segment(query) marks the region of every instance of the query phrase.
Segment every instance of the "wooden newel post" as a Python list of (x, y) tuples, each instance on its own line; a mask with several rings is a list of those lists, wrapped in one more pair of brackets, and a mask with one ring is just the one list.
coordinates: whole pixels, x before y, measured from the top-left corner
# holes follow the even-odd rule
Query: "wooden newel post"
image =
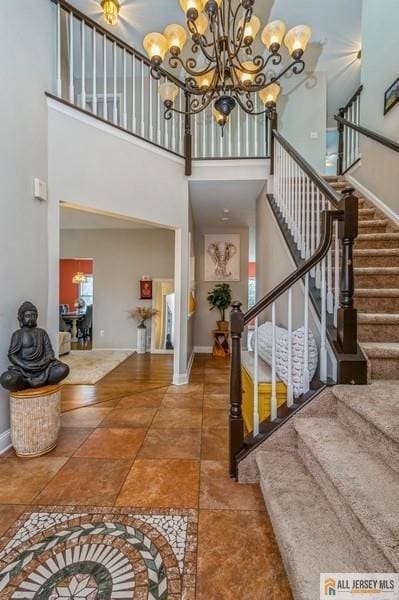
[(270, 124), (270, 156), (271, 160), (270, 169), (270, 174), (273, 175), (275, 171), (275, 144), (274, 131), (277, 131), (278, 127), (278, 117), (277, 112), (274, 108), (269, 118)]
[(357, 311), (354, 307), (354, 278), (353, 255), (353, 245), (358, 233), (358, 199), (354, 194), (353, 188), (348, 188), (343, 191), (343, 196), (339, 208), (344, 211), (344, 219), (338, 223), (338, 234), (341, 242), (342, 254), (340, 296), (340, 304), (337, 317), (337, 326), (338, 342), (341, 349), (345, 354), (357, 354)]
[(231, 374), (230, 377), (230, 413), (229, 424), (230, 438), (229, 442), (230, 452), (230, 473), (231, 477), (237, 478), (237, 472), (236, 455), (242, 449), (244, 440), (244, 427), (242, 413), (242, 392), (241, 369), (241, 338), (244, 327), (244, 315), (241, 309), (242, 303), (237, 301), (232, 304), (232, 309), (230, 315), (230, 323), (232, 342)]
[[(344, 124), (338, 121), (338, 132), (339, 136), (338, 143), (337, 168), (337, 175), (343, 175), (343, 169), (344, 147), (344, 128), (345, 128)], [(343, 118), (345, 117), (345, 109), (340, 107), (339, 112), (339, 116)]]
[(185, 167), (185, 176), (192, 176), (192, 139), (191, 126), (190, 103), (190, 94), (187, 92), (185, 92), (185, 126), (184, 145)]

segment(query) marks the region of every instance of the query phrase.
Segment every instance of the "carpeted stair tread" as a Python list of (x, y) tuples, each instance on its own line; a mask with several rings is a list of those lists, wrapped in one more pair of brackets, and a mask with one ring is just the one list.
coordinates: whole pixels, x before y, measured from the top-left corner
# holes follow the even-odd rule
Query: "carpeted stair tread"
[(365, 386), (358, 386), (340, 385), (332, 387), (332, 392), (339, 402), (344, 403), (381, 431), (386, 436), (398, 445), (398, 453), (399, 451), (399, 390), (397, 381), (382, 381), (380, 382), (373, 382), (369, 385)]
[[(367, 342), (362, 342), (361, 346), (364, 351), (369, 358), (394, 358), (399, 360), (399, 343)], [(399, 371), (399, 362), (398, 364), (398, 373)]]
[(359, 288), (355, 290), (355, 297), (358, 296), (365, 297), (369, 296), (374, 297), (399, 297), (399, 289), (377, 288)]
[(378, 274), (387, 275), (395, 275), (399, 274), (399, 267), (355, 267), (354, 270), (355, 276), (356, 274), (363, 275), (368, 275), (366, 274), (375, 275), (380, 275)]
[[(399, 569), (399, 521), (398, 517), (399, 497), (399, 476), (380, 459), (372, 454), (354, 439), (353, 433), (342, 425), (336, 418), (320, 418), (298, 419), (294, 425), (299, 437), (300, 454), (309, 468), (323, 473), (323, 483), (326, 493), (331, 485), (337, 491), (342, 502), (335, 502), (336, 509), (345, 518), (345, 511), (351, 511), (360, 523), (366, 535), (364, 539), (370, 539), (395, 569)], [(300, 450), (303, 443), (304, 450)]]
[(365, 566), (358, 552), (354, 549), (347, 536), (337, 534), (342, 528), (339, 520), (314, 479), (307, 470), (297, 454), (283, 451), (266, 451), (258, 453), (256, 459), (259, 470), (261, 487), (286, 568), (295, 600), (310, 600), (319, 597), (319, 573), (324, 572), (355, 572), (364, 570)]
[(381, 233), (360, 233), (356, 239), (357, 240), (371, 241), (376, 240), (399, 240), (399, 232), (385, 232)]
[(386, 313), (368, 313), (358, 312), (358, 322), (361, 323), (382, 324), (387, 325), (399, 325), (399, 314), (393, 313), (394, 314)]
[(385, 256), (389, 257), (394, 256), (399, 256), (399, 248), (364, 248), (362, 249), (355, 249), (353, 253), (355, 257), (356, 256)]
[(360, 227), (377, 226), (385, 226), (389, 223), (387, 219), (371, 219), (369, 220), (365, 220), (359, 221), (359, 225)]

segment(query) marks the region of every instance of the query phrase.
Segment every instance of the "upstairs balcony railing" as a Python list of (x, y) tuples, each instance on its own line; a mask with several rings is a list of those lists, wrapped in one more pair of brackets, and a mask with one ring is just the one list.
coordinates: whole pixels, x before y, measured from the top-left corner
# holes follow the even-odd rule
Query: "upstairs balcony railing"
[(250, 116), (237, 107), (222, 136), (221, 128), (214, 120), (211, 107), (194, 117), (176, 114), (169, 120), (163, 119), (164, 108), (157, 87), (165, 81), (175, 82), (179, 89), (175, 107), (184, 112), (189, 100), (182, 81), (161, 68), (162, 77), (158, 82), (150, 76), (151, 64), (147, 57), (75, 8), (64, 0), (52, 0), (57, 8), (57, 50), (56, 97), (66, 103), (97, 118), (185, 159), (186, 163), (186, 174), (191, 174), (191, 159), (250, 158), (265, 158), (269, 156), (269, 120), (264, 116)]

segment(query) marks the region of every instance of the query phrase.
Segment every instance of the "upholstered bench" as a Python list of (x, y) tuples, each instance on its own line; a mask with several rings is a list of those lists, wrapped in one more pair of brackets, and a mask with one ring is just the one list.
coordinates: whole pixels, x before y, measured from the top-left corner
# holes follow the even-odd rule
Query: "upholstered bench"
[(65, 355), (71, 352), (71, 333), (69, 332), (59, 332), (59, 356)]

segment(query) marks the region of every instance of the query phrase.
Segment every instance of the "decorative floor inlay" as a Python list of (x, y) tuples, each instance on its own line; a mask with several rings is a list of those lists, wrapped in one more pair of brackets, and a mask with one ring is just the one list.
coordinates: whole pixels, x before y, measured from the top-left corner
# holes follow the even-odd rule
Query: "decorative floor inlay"
[(119, 509), (90, 507), (39, 507), (22, 515), (0, 541), (0, 597), (5, 599), (40, 600), (72, 599), (77, 600), (106, 600), (110, 599), (163, 600), (194, 599), (197, 540), (197, 512), (193, 510), (164, 510), (123, 508)]

